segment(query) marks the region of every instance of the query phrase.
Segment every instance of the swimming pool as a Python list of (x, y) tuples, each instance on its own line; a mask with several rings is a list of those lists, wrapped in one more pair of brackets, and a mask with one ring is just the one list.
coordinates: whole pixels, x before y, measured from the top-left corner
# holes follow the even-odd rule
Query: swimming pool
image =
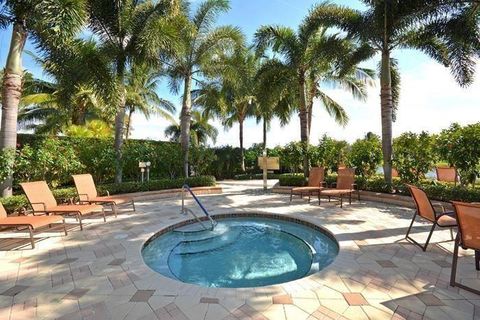
[(214, 230), (202, 230), (197, 222), (166, 232), (161, 232), (147, 241), (142, 250), (143, 259), (148, 266), (162, 275), (188, 283), (209, 287), (233, 288), (266, 286), (296, 280), (321, 270), (333, 262), (338, 253), (338, 244), (331, 234), (320, 228), (303, 222), (299, 223), (281, 218), (253, 217), (226, 217), (217, 219), (218, 223)]

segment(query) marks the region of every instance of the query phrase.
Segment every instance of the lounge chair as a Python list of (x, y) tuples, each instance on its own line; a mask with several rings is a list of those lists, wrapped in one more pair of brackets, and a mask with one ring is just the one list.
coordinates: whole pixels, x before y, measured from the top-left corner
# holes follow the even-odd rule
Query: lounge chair
[(456, 287), (472, 292), (476, 294), (480, 294), (480, 291), (456, 282), (456, 275), (458, 260), (458, 253), (460, 245), (464, 249), (470, 249), (475, 250), (475, 262), (476, 270), (480, 270), (480, 204), (474, 204), (458, 202), (453, 202), (458, 223), (459, 232), (458, 232), (456, 237), (452, 264), (450, 284), (451, 286)]
[(0, 205), (0, 228), (7, 228), (28, 229), (29, 232), (32, 249), (34, 249), (35, 245), (33, 237), (33, 231), (36, 229), (54, 224), (61, 223), (63, 224), (63, 229), (66, 236), (67, 234), (64, 218), (60, 216), (7, 216), (5, 209), (1, 203)]
[(28, 182), (20, 184), (28, 199), (34, 215), (38, 213), (47, 215), (51, 214), (74, 215), (79, 222), (80, 228), (83, 231), (82, 217), (88, 215), (101, 212), (106, 223), (106, 219), (104, 209), (102, 205), (84, 205), (80, 204), (66, 205), (58, 205), (57, 202), (47, 184), (45, 181), (39, 181), (35, 182)]
[(452, 182), (456, 185), (458, 181), (458, 175), (457, 171), (455, 167), (436, 167), (436, 170), (437, 180), (443, 182)]
[(343, 208), (343, 197), (347, 195), (349, 196), (349, 203), (351, 204), (352, 200), (352, 196), (353, 192), (357, 191), (358, 199), (360, 201), (360, 194), (358, 190), (356, 190), (355, 177), (355, 169), (351, 168), (339, 168), (338, 171), (337, 182), (332, 184), (331, 188), (325, 189), (320, 190), (319, 195), (319, 204), (321, 204), (321, 196), (327, 196), (330, 203), (331, 197), (338, 197), (340, 200), (340, 207)]
[[(424, 251), (426, 251), (428, 245), (434, 230), (436, 226), (443, 228), (450, 228), (451, 235), (453, 241), (453, 228), (457, 226), (457, 222), (454, 212), (445, 212), (445, 209), (441, 205), (442, 213), (437, 213), (434, 206), (426, 194), (423, 190), (415, 186), (411, 185), (407, 185), (413, 198), (416, 207), (416, 211), (413, 217), (409, 228), (408, 229), (405, 239), (409, 240), (419, 247)], [(418, 215), (423, 219), (428, 221), (432, 223), (432, 227), (428, 236), (425, 244), (422, 245), (410, 237), (409, 238), (409, 234), (417, 216)]]
[(73, 175), (73, 177), (77, 192), (79, 197), (80, 203), (97, 204), (107, 204), (111, 206), (116, 218), (117, 214), (117, 206), (121, 204), (131, 204), (133, 208), (133, 211), (136, 211), (134, 201), (132, 197), (122, 196), (98, 196), (95, 184), (93, 178), (91, 174), (82, 174), (78, 175)]
[(398, 178), (399, 176), (398, 170), (396, 168), (392, 168), (392, 178)]
[(294, 194), (299, 194), (302, 199), (304, 195), (308, 195), (309, 199), (309, 203), (312, 194), (319, 195), (319, 191), (326, 186), (324, 179), (325, 175), (325, 171), (323, 167), (313, 167), (310, 171), (308, 181), (308, 186), (302, 187), (296, 187), (291, 189), (290, 198), (290, 202), (291, 202)]

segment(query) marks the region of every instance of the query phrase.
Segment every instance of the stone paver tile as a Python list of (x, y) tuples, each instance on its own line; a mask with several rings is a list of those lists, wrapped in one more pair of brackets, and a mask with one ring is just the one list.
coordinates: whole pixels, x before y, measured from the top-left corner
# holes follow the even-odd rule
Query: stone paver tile
[(369, 305), (369, 304), (362, 294), (360, 293), (343, 293), (343, 296), (344, 298), (350, 306), (362, 306)]
[(451, 262), (449, 262), (445, 260), (432, 260), (432, 262), (436, 264), (442, 268), (450, 268), (452, 266)]
[(222, 319), (232, 314), (220, 305), (218, 304), (210, 304), (208, 307), (207, 313), (206, 314), (204, 320), (215, 320)]
[(89, 289), (76, 288), (71, 291), (65, 296), (62, 298), (65, 299), (77, 300), (86, 294), (89, 290)]
[(270, 320), (286, 320), (285, 310), (283, 305), (274, 304), (262, 312), (263, 316)]
[(66, 258), (66, 259), (59, 261), (58, 264), (69, 264), (74, 262), (78, 260), (78, 258)]
[(153, 294), (154, 294), (155, 290), (139, 290), (131, 297), (130, 301), (133, 302), (147, 302)]
[(277, 296), (273, 296), (272, 299), (272, 303), (275, 304), (293, 304), (293, 301), (291, 296), (289, 295), (279, 295)]
[(200, 303), (215, 304), (219, 304), (219, 299), (217, 298), (203, 297), (201, 298), (200, 299)]
[(12, 287), (1, 293), (0, 294), (0, 295), (7, 296), (14, 296), (29, 288), (29, 286), (20, 285), (16, 285)]
[(443, 306), (446, 304), (445, 303), (433, 294), (429, 293), (421, 293), (416, 295), (427, 307), (430, 306)]
[(350, 306), (343, 314), (344, 317), (349, 319), (362, 320), (370, 320), (369, 318), (362, 308), (363, 307), (357, 306)]
[(308, 299), (298, 298), (294, 298), (293, 300), (293, 304), (301, 309), (307, 313), (310, 314), (316, 310), (317, 310), (320, 305), (320, 302), (316, 299)]
[(284, 307), (286, 319), (289, 320), (304, 320), (306, 319), (311, 315), (298, 307), (294, 305), (285, 305)]
[(377, 263), (384, 268), (397, 268), (397, 265), (391, 261), (389, 260), (376, 260)]
[(116, 259), (112, 260), (112, 261), (108, 263), (108, 265), (113, 266), (119, 266), (123, 264), (126, 260), (127, 259)]

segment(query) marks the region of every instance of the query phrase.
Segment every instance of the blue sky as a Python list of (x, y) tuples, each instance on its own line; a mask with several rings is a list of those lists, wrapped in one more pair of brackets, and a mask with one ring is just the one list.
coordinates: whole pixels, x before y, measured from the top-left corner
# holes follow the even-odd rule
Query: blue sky
[[(480, 93), (478, 80), (470, 87), (466, 89), (459, 88), (453, 80), (448, 70), (419, 52), (403, 51), (394, 52), (394, 57), (399, 60), (402, 77), (402, 90), (398, 119), (394, 126), (394, 134), (398, 135), (405, 131), (424, 131), (437, 132), (455, 122), (465, 124), (479, 121), (479, 114)], [(231, 0), (231, 10), (221, 16), (218, 23), (239, 26), (246, 35), (248, 40), (252, 39), (255, 32), (260, 25), (279, 24), (296, 28), (313, 5), (319, 2), (304, 0)], [(325, 133), (337, 138), (352, 141), (371, 131), (380, 134), (380, 115), (379, 88), (378, 84), (369, 90), (369, 99), (365, 102), (354, 101), (347, 93), (333, 89), (325, 90), (343, 105), (349, 114), (350, 122), (345, 128), (338, 127), (318, 105), (314, 110), (311, 142), (315, 143)], [(155, 118), (145, 119), (139, 115), (135, 115), (133, 121), (133, 137), (140, 138), (164, 139), (163, 130), (169, 123), (162, 119)], [(299, 139), (299, 124), (296, 116), (289, 125), (283, 128), (274, 120), (269, 135), (269, 145), (273, 146)], [(234, 127), (228, 131), (224, 131), (219, 122), (215, 120), (220, 132), (216, 145), (238, 145), (238, 127)], [(261, 141), (261, 127), (253, 120), (249, 120), (246, 125), (245, 136), (245, 146)], [(10, 39), (10, 30), (0, 31), (0, 64), (4, 65)], [(24, 58), (24, 68), (41, 77), (41, 70), (27, 54)], [(356, 0), (336, 0), (331, 2), (348, 6), (358, 9), (363, 9), (361, 2)], [(172, 100), (180, 109), (180, 98), (170, 94), (166, 88), (162, 88), (158, 91), (163, 97)], [(377, 61), (373, 60), (363, 66), (375, 69)], [(27, 50), (33, 50), (31, 44), (27, 44)]]

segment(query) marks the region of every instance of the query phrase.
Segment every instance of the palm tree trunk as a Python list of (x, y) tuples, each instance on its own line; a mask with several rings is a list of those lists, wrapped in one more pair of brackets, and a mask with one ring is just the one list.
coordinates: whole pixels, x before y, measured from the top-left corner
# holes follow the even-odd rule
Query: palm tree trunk
[(114, 143), (115, 153), (115, 183), (121, 183), (123, 174), (123, 156), (122, 151), (124, 139), (124, 122), (126, 110), (126, 95), (124, 82), (125, 60), (120, 59), (117, 65), (117, 76), (119, 83), (119, 99), (117, 111), (115, 118), (115, 139)]
[(183, 162), (184, 172), (184, 176), (187, 177), (189, 176), (189, 147), (190, 137), (191, 115), (191, 93), (192, 81), (192, 77), (190, 74), (185, 77), (184, 87), (184, 91), (182, 107), (180, 123), (181, 129), (181, 138), (180, 136), (182, 150), (184, 159)]
[(267, 148), (267, 136), (268, 126), (268, 122), (266, 118), (264, 116), (263, 123), (263, 149), (266, 150)]
[(382, 52), (381, 71), (381, 110), (382, 132), (382, 145), (384, 165), (383, 165), (385, 182), (390, 186), (392, 183), (392, 133), (393, 111), (393, 103), (391, 81), (391, 72), (390, 53), (387, 49)]
[(243, 142), (244, 138), (243, 136), (244, 134), (243, 119), (240, 119), (239, 122), (239, 137), (240, 147), (241, 165), (241, 171), (244, 172), (246, 171), (245, 164), (245, 159)]
[[(15, 22), (12, 32), (12, 36), (4, 73), (2, 95), (2, 109), (0, 139), (0, 149), (3, 151), (10, 149), (15, 151), (17, 140), (17, 126), (18, 106), (21, 98), (22, 90), (22, 80), (23, 76), (22, 61), (22, 55), (27, 36), (27, 32), (22, 22)], [(12, 195), (13, 176), (9, 175), (1, 185), (2, 196), (7, 197)]]
[(130, 108), (129, 111), (127, 123), (126, 127), (126, 131), (125, 136), (128, 140), (131, 133), (131, 121), (132, 115), (134, 111), (133, 108)]
[(303, 166), (303, 170), (306, 177), (309, 173), (309, 165), (310, 167), (309, 159), (307, 151), (309, 142), (308, 117), (307, 103), (306, 98), (306, 92), (305, 79), (303, 73), (300, 76), (300, 108), (299, 113), (301, 132), (301, 138), (302, 146), (304, 153)]

